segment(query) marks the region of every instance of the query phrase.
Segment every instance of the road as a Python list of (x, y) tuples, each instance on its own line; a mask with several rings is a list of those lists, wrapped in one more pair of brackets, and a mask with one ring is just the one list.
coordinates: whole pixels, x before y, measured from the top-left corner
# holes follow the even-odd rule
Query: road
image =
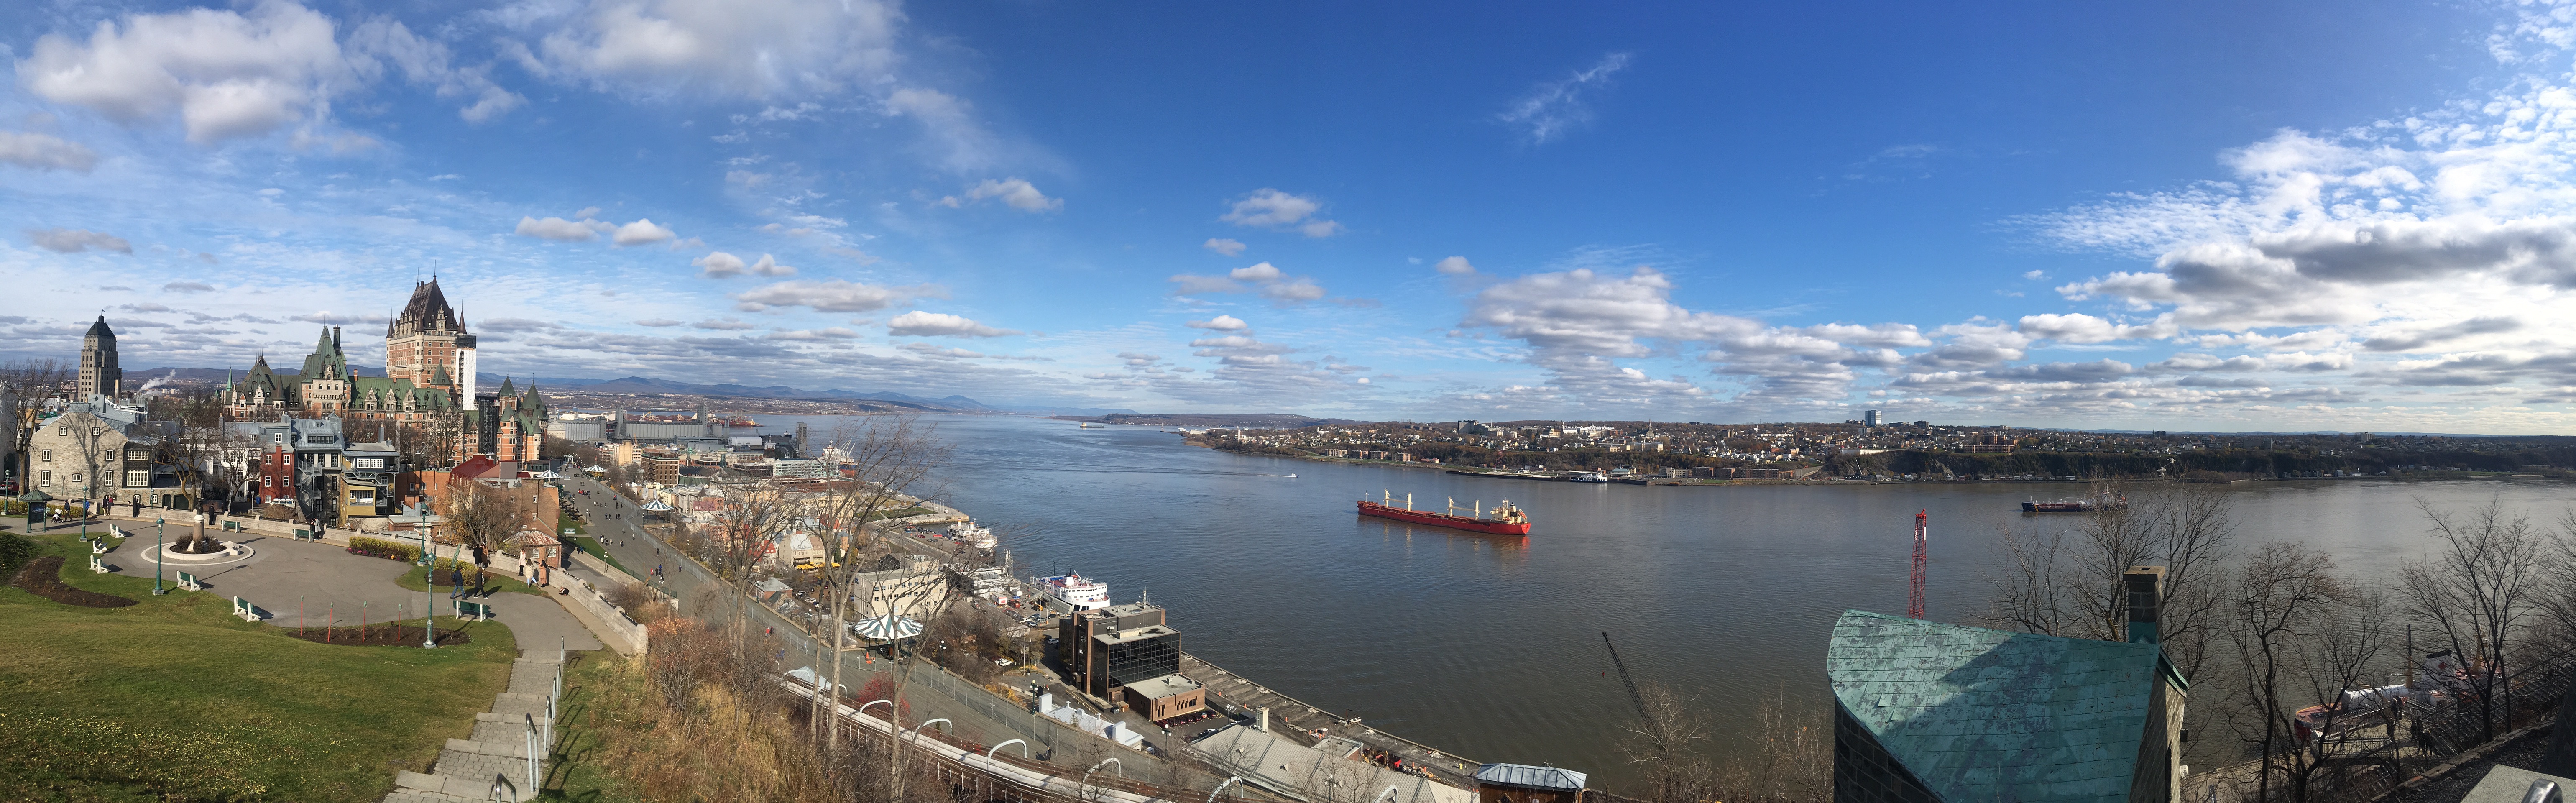
[[(587, 477), (570, 477), (564, 481), (589, 519), (589, 531), (627, 567), (649, 574), (659, 565), (665, 577), (655, 585), (681, 602), (685, 612), (713, 622), (730, 614), (729, 610), (685, 610), (700, 603), (702, 593), (713, 591), (713, 599), (725, 600), (731, 591), (720, 579), (643, 529), (641, 513), (602, 483)], [(1097, 739), (1065, 727), (1014, 725), (980, 713), (975, 709), (1013, 705), (978, 689), (971, 692), (984, 698), (970, 703), (924, 679), (924, 673), (937, 671), (927, 667), (917, 670), (905, 696), (910, 699), (916, 719), (950, 718), (961, 732), (981, 733), (980, 740), (990, 745), (1018, 737), (1036, 744), (1067, 745), (1071, 739)], [(809, 666), (817, 645), (798, 627), (778, 612), (757, 604), (745, 605), (756, 626), (773, 629), (788, 652), (781, 657), (785, 666)], [(881, 657), (871, 665), (863, 652), (843, 653), (843, 683), (856, 690), (875, 672), (890, 668)], [(583, 489), (591, 492), (586, 498), (578, 495)]]

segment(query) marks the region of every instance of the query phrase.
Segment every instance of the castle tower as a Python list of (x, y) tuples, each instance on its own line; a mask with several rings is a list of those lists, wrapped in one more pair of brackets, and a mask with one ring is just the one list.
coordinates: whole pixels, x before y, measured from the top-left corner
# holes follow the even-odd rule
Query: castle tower
[(387, 334), (387, 376), (394, 379), (408, 379), (416, 386), (437, 388), (450, 392), (464, 410), (475, 409), (475, 337), (445, 299), (436, 279), (418, 283), (402, 313), (389, 326)]
[(118, 363), (115, 336), (101, 314), (84, 336), (81, 352), (76, 397), (83, 400), (92, 395), (103, 395), (113, 398), (122, 396), (122, 375)]

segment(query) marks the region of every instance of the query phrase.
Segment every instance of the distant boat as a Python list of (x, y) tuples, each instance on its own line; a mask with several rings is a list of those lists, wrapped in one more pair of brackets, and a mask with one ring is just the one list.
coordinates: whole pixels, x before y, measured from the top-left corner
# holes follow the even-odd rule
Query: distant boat
[(747, 417), (737, 417), (724, 420), (725, 425), (731, 428), (753, 428), (759, 426), (754, 419)]
[(2022, 509), (2024, 513), (2091, 512), (2126, 508), (2129, 503), (2124, 496), (2105, 492), (2082, 497), (2068, 498), (2047, 502), (2033, 500), (2022, 502)]
[(1106, 426), (1102, 424), (1096, 424), (1089, 422), (1078, 422), (1078, 429), (1094, 429), (1092, 428), (1106, 429)]
[(1527, 536), (1532, 528), (1527, 516), (1507, 500), (1491, 511), (1492, 517), (1488, 518), (1479, 501), (1473, 509), (1471, 517), (1456, 515), (1457, 508), (1451, 499), (1448, 514), (1411, 510), (1409, 494), (1402, 507), (1397, 507), (1389, 492), (1385, 492), (1385, 502), (1357, 500), (1359, 515), (1393, 519), (1406, 522), (1498, 535)]
[(1581, 483), (1600, 483), (1605, 484), (1610, 482), (1610, 478), (1605, 473), (1598, 471), (1585, 470), (1575, 472), (1567, 478), (1571, 481)]

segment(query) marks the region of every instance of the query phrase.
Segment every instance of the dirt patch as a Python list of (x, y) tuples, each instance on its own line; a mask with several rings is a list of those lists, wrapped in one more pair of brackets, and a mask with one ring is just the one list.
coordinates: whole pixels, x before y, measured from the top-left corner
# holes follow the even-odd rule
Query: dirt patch
[(93, 608), (114, 608), (137, 604), (136, 600), (79, 589), (63, 584), (58, 577), (65, 559), (59, 556), (47, 556), (31, 561), (16, 574), (12, 584), (31, 593), (62, 604)]
[[(418, 647), (423, 641), (423, 630), (421, 626), (376, 624), (363, 627), (342, 627), (287, 629), (287, 635), (313, 642), (346, 646), (395, 646)], [(470, 636), (461, 629), (439, 632), (435, 642), (442, 647), (470, 643)]]

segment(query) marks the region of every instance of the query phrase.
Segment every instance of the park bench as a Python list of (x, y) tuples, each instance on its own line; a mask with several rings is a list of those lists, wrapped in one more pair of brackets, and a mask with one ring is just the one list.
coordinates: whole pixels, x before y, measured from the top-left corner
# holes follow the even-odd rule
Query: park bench
[(236, 532), (244, 531), (243, 523), (231, 520), (226, 520), (221, 523), (221, 527), (223, 531)]
[(262, 613), (257, 607), (241, 597), (236, 596), (232, 598), (234, 607), (234, 614), (249, 622), (258, 622), (262, 617)]
[(90, 568), (93, 572), (103, 574), (112, 571), (102, 564), (97, 555), (90, 556)]
[(184, 571), (178, 573), (178, 581), (181, 588), (192, 591), (204, 591), (204, 586), (195, 575)]
[(296, 528), (291, 531), (293, 538), (297, 541), (315, 541), (319, 540), (312, 530), (303, 528)]
[(459, 600), (455, 602), (456, 610), (456, 616), (461, 619), (472, 619), (478, 621), (487, 621), (495, 616), (490, 604)]
[(104, 538), (102, 538), (91, 541), (91, 548), (93, 556), (105, 554), (111, 550)]

